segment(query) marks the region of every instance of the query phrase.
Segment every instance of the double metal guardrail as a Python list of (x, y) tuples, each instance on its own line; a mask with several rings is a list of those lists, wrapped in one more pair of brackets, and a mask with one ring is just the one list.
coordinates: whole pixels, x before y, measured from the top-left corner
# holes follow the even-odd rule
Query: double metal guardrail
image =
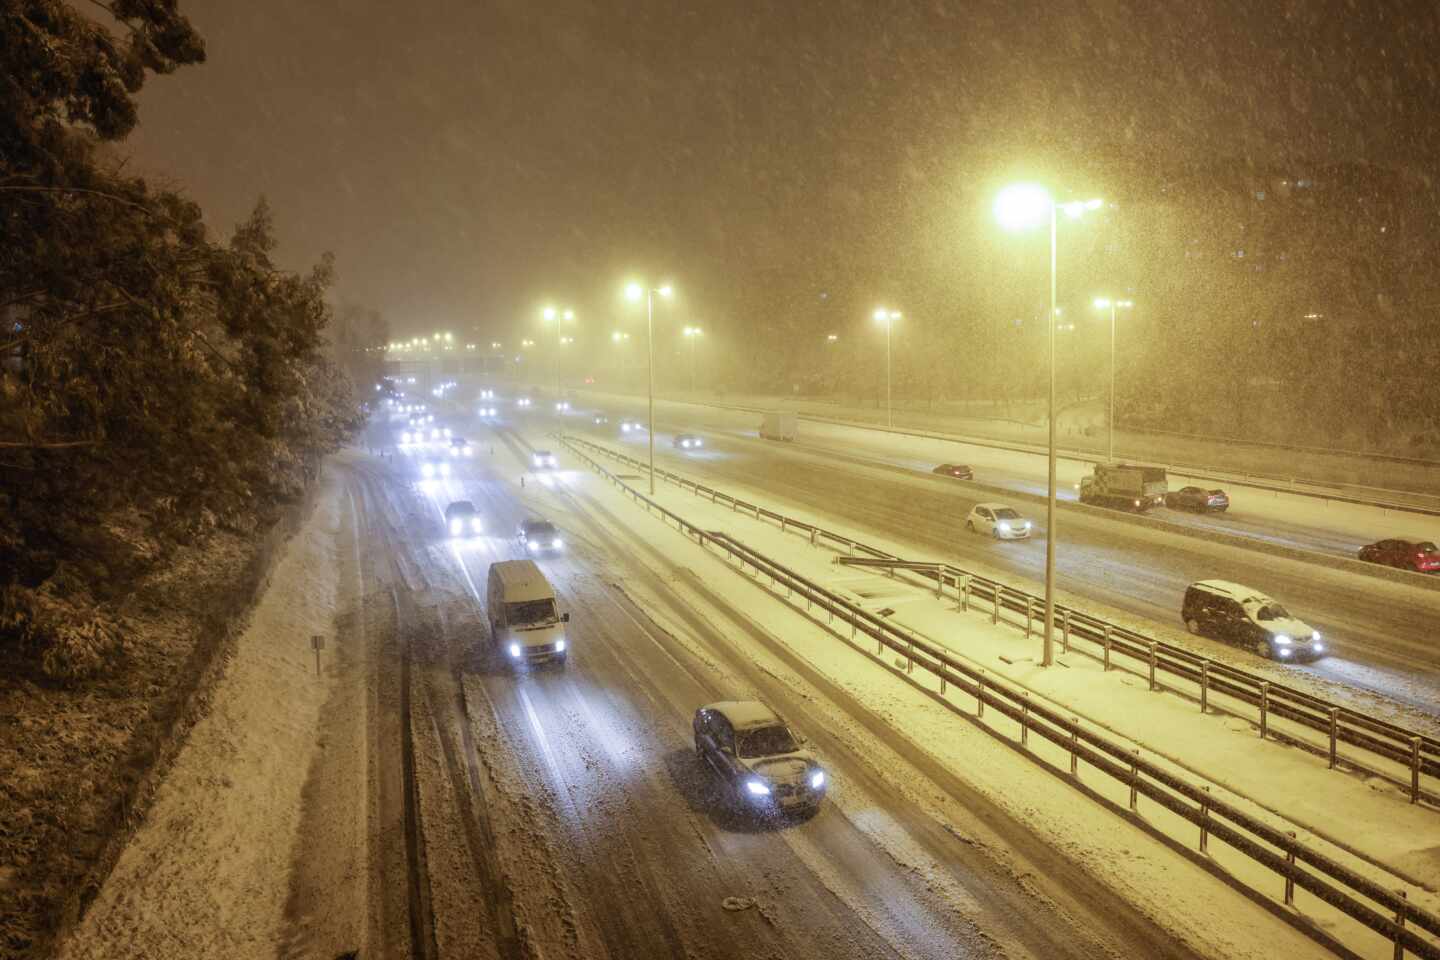
[[(1211, 698), (1221, 695), (1252, 707), (1263, 739), (1285, 742), (1325, 756), (1331, 769), (1343, 765), (1395, 782), (1409, 791), (1411, 801), (1440, 805), (1440, 741), (1386, 720), (1338, 705), (1289, 685), (1268, 680), (1240, 668), (1155, 639), (1063, 604), (1055, 605), (1059, 639), (1066, 650), (1083, 641), (1095, 649), (1081, 652), (1101, 658), (1107, 670), (1125, 660), (1127, 669), (1147, 674), (1152, 690), (1168, 681), (1167, 689), (1183, 693), (1174, 683), (1192, 683), (1202, 711), (1222, 708)], [(840, 562), (904, 570), (932, 581), (943, 595), (947, 587), (963, 606), (989, 603), (996, 623), (1004, 615), (1024, 615), (1027, 636), (1043, 605), (1043, 598), (948, 563), (908, 561), (849, 537), (738, 498), (658, 467), (655, 475), (701, 497), (762, 520), (774, 521), (782, 531), (808, 536), (811, 542), (844, 549)], [(641, 470), (649, 470), (646, 463), (581, 438), (565, 437), (572, 446), (578, 444)], [(1320, 744), (1272, 728), (1271, 718), (1280, 718), (1320, 735)], [(1384, 760), (1406, 773), (1403, 777), (1375, 763)]]
[[(965, 713), (956, 696), (974, 700), (974, 715), (982, 730), (1019, 746), (1029, 759), (1055, 770), (1059, 768), (1028, 746), (1032, 734), (1057, 747), (1068, 757), (1070, 779), (1078, 785), (1083, 771), (1095, 770), (1129, 791), (1129, 813), (1137, 817), (1140, 797), (1148, 798), (1196, 828), (1200, 855), (1207, 854), (1212, 835), (1283, 880), (1283, 903), (1291, 906), (1297, 886), (1393, 943), (1395, 958), (1406, 954), (1440, 960), (1440, 916), (1409, 902), (1404, 891), (1391, 890), (1298, 840), (1293, 832), (1278, 830), (1123, 744), (1117, 743), (1046, 703), (1031, 701), (1028, 693), (887, 622), (884, 618), (754, 550), (727, 533), (703, 529), (643, 495), (584, 452), (586, 447), (628, 464), (644, 467), (639, 462), (579, 438), (561, 437), (568, 449), (627, 495), (704, 546), (723, 550), (727, 559), (785, 589), (790, 600), (801, 598), (812, 617), (823, 610), (833, 633), (835, 620), (849, 625), (852, 645), (862, 635), (875, 642), (877, 656), (889, 651), (905, 660), (904, 674), (915, 683), (916, 671), (935, 680), (940, 698), (956, 713)], [(749, 513), (781, 520), (817, 539), (822, 531), (704, 487), (695, 492)], [(983, 719), (987, 707), (1017, 724), (1013, 740)], [(825, 537), (853, 546), (853, 540), (825, 532)]]

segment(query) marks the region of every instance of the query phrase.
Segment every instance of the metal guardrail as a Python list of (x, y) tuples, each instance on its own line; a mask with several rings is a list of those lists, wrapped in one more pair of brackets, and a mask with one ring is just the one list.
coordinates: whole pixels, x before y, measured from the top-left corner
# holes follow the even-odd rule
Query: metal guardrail
[[(1311, 745), (1299, 739), (1282, 737), (1267, 728), (1270, 716), (1279, 717), (1322, 734), (1329, 746), (1325, 753), (1332, 768), (1344, 764), (1400, 784), (1409, 790), (1412, 802), (1440, 803), (1440, 794), (1423, 782), (1440, 778), (1440, 741), (1374, 716), (1343, 707), (1303, 691), (1161, 641), (1063, 604), (1056, 604), (1056, 619), (1063, 645), (1081, 639), (1101, 647), (1106, 668), (1119, 656), (1144, 667), (1154, 688), (1157, 674), (1196, 684), (1202, 709), (1208, 709), (1210, 694), (1222, 694), (1253, 706), (1259, 715), (1262, 735), (1268, 740), (1284, 740), (1309, 749)], [(893, 569), (906, 569), (936, 581), (938, 590), (948, 585), (964, 603), (973, 598), (992, 603), (997, 621), (1001, 611), (1027, 614), (1027, 625), (1043, 607), (1042, 598), (948, 563), (911, 562), (848, 537), (732, 496), (658, 467), (656, 475), (713, 502), (778, 524), (782, 531), (809, 535), (812, 543), (824, 541)], [(1340, 744), (1409, 770), (1408, 782), (1355, 758), (1353, 751), (1341, 757)], [(566, 443), (581, 445), (645, 471), (648, 464), (582, 438), (565, 437)]]
[[(719, 547), (730, 558), (805, 600), (807, 611), (817, 607), (850, 626), (852, 642), (862, 633), (877, 643), (877, 655), (887, 650), (905, 658), (905, 674), (913, 677), (916, 668), (938, 680), (939, 693), (951, 709), (962, 712), (949, 698), (952, 687), (975, 701), (975, 716), (980, 720), (988, 707), (1018, 723), (1018, 742), (1025, 755), (1041, 765), (1054, 766), (1028, 747), (1032, 732), (1069, 754), (1069, 775), (1078, 783), (1082, 762), (1130, 790), (1129, 811), (1137, 813), (1139, 796), (1147, 797), (1198, 829), (1198, 851), (1205, 853), (1212, 835), (1284, 880), (1283, 903), (1292, 906), (1297, 886), (1394, 943), (1397, 958), (1406, 951), (1429, 960), (1440, 960), (1440, 945), (1416, 932), (1417, 928), (1440, 938), (1440, 917), (1409, 902), (1404, 891), (1392, 891), (1299, 841), (1294, 834), (1270, 826), (1124, 746), (1113, 742), (1049, 705), (1031, 701), (1028, 695), (887, 622), (881, 617), (755, 551), (724, 532), (704, 530), (638, 492), (579, 449), (582, 444), (625, 462), (637, 462), (578, 438), (561, 437), (562, 444), (627, 495), (702, 544)], [(764, 509), (726, 497), (734, 508), (752, 512)], [(1014, 743), (992, 727), (982, 723), (981, 729)], [(806, 525), (814, 538), (819, 528)]]

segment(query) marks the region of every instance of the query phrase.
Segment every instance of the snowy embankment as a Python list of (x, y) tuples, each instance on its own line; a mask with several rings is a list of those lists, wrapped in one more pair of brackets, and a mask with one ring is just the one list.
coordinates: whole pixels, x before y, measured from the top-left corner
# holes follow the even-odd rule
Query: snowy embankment
[[(757, 550), (833, 588), (846, 590), (867, 606), (894, 609), (894, 619), (1013, 682), (1130, 742), (1192, 782), (1203, 783), (1265, 821), (1296, 832), (1304, 842), (1391, 888), (1408, 887), (1411, 900), (1434, 911), (1440, 874), (1432, 849), (1437, 829), (1434, 812), (1409, 805), (1398, 793), (1325, 768), (1323, 760), (1258, 739), (1247, 724), (1217, 716), (1200, 717), (1188, 701), (1150, 692), (1130, 674), (1101, 672), (1082, 659), (1068, 661), (1070, 669), (1040, 669), (1029, 659), (1037, 643), (978, 614), (960, 614), (915, 586), (835, 567), (829, 552), (663, 484), (656, 498), (695, 524), (730, 532)], [(1214, 840), (1202, 861), (1177, 855), (1156, 837), (1170, 837), (1180, 849), (1195, 849), (1194, 827), (1142, 802), (1143, 832), (1004, 744), (1014, 737), (1013, 723), (990, 715), (998, 740), (981, 733), (981, 721), (965, 720), (905, 679), (903, 672), (818, 625), (809, 630), (777, 629), (776, 636), (805, 661), (893, 724), (895, 732), (922, 746), (946, 767), (1015, 814), (1179, 936), (1226, 957), (1321, 954), (1315, 943), (1296, 946), (1295, 931), (1274, 919), (1273, 911), (1315, 926), (1362, 956), (1389, 957), (1390, 945), (1307, 894), (1298, 894), (1294, 911), (1277, 903), (1282, 884), (1276, 876)], [(591, 494), (615, 500), (617, 509), (678, 560), (683, 555), (710, 588), (724, 593), (762, 622), (781, 606), (755, 603), (762, 587), (638, 508), (593, 475), (572, 474)], [(1081, 770), (1084, 786), (1123, 809), (1128, 801), (1123, 787)], [(1272, 900), (1268, 910), (1236, 892), (1216, 871)], [(1052, 749), (1031, 737), (1032, 754)]]
[[(364, 930), (364, 783), (355, 799), (315, 796), (327, 783), (318, 773), (326, 747), (320, 736), (327, 707), (350, 679), (337, 665), (336, 611), (354, 602), (353, 530), (334, 473), (329, 471), (313, 516), (287, 547), (210, 703), (208, 714), (197, 722), (155, 798), (146, 822), (138, 829), (76, 931), (60, 950), (62, 958), (188, 958), (204, 956), (271, 958), (310, 939), (308, 925), (353, 931)], [(331, 884), (324, 917), (305, 918), (305, 891), (291, 880), (303, 825), (324, 831), (311, 845), (324, 850)], [(322, 675), (317, 678), (311, 637), (323, 637)], [(325, 803), (325, 818), (309, 817), (306, 807)]]

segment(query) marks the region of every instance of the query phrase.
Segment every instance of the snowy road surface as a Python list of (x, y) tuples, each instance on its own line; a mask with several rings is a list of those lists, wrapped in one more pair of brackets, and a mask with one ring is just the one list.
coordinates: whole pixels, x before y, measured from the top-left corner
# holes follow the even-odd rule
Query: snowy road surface
[[(412, 703), (428, 901), (437, 955), (581, 957), (992, 957), (1190, 956), (1189, 952), (1014, 821), (936, 770), (930, 781), (922, 757), (893, 756), (953, 808), (944, 822), (889, 783), (880, 746), (860, 754), (824, 729), (815, 698), (802, 698), (754, 666), (746, 648), (762, 641), (743, 613), (715, 595), (704, 610), (674, 598), (665, 619), (684, 626), (689, 644), (680, 644), (605, 575), (645, 543), (626, 534), (626, 523), (581, 494), (537, 481), (518, 489), (520, 441), (508, 434), (496, 440), (496, 455), (455, 462), (454, 473), (419, 497), (409, 490), (415, 463), (402, 460), (366, 477), (366, 553), (393, 556), (401, 592), (399, 634), (412, 644)], [(757, 822), (728, 805), (694, 755), (689, 724), (697, 705), (739, 693), (759, 693), (809, 734), (831, 770), (836, 792), (814, 817), (796, 822)], [(510, 531), (527, 515), (555, 520), (570, 541), (567, 554), (540, 561), (570, 613), (571, 654), (567, 666), (515, 669), (493, 657), (481, 608), (487, 564), (519, 555)], [(486, 518), (488, 535), (456, 544), (444, 538), (441, 512), (446, 501), (471, 498)], [(665, 577), (645, 575), (658, 596), (672, 594)], [(493, 463), (512, 463), (502, 481), (492, 470)]]

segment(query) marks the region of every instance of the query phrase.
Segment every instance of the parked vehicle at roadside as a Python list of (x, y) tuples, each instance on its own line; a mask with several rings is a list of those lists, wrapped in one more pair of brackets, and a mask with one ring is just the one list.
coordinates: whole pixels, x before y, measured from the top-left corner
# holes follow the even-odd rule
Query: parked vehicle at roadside
[(739, 804), (752, 811), (768, 813), (812, 812), (820, 806), (827, 790), (827, 773), (806, 745), (806, 739), (791, 729), (771, 708), (757, 701), (726, 701), (707, 705), (697, 710), (692, 722), (696, 756), (711, 767)]
[(1358, 558), (1363, 561), (1419, 572), (1440, 572), (1440, 552), (1434, 542), (1397, 539), (1385, 539), (1362, 547), (1358, 552)]
[(1186, 486), (1174, 491), (1167, 492), (1164, 500), (1166, 507), (1191, 510), (1199, 512), (1225, 512), (1230, 504), (1227, 493), (1220, 489), (1206, 489), (1196, 486)]
[(1262, 657), (1289, 661), (1317, 658), (1326, 652), (1320, 632), (1292, 615), (1279, 602), (1252, 588), (1228, 581), (1209, 580), (1194, 582), (1187, 588), (1182, 605), (1181, 616), (1190, 634), (1209, 637), (1251, 650)]

